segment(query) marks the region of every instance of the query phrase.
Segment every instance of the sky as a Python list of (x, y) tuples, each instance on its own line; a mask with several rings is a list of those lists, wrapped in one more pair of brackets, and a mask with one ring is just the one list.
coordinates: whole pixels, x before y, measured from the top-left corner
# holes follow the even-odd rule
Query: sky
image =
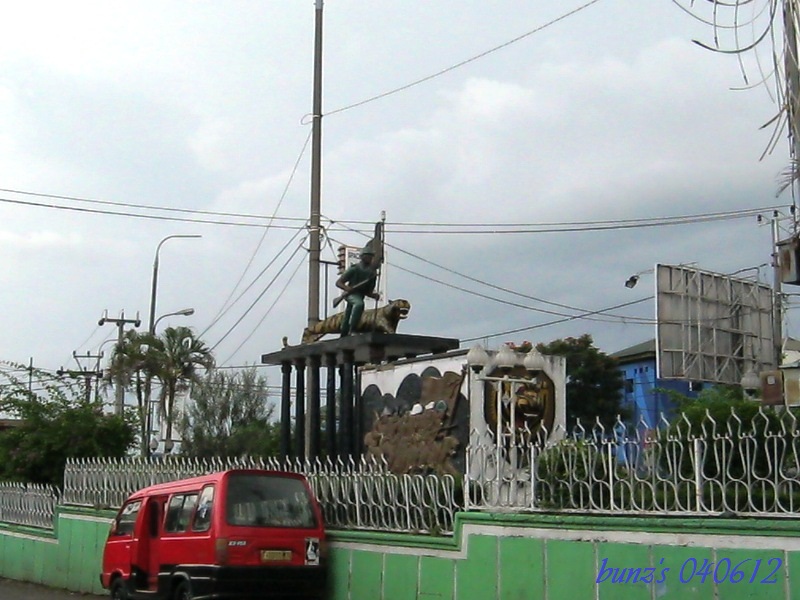
[[(363, 246), (372, 224), (386, 214), (388, 297), (409, 299), (413, 309), (399, 332), (459, 338), (466, 348), (477, 340), (493, 348), (504, 342), (542, 341), (591, 333), (597, 346), (610, 353), (654, 337), (653, 265), (689, 263), (724, 274), (770, 262), (771, 232), (754, 217), (648, 228), (617, 228), (622, 221), (759, 209), (788, 211), (790, 194), (777, 195), (779, 174), (790, 162), (785, 133), (765, 157), (777, 108), (752, 53), (743, 57), (746, 84), (737, 57), (706, 50), (692, 40), (713, 44), (714, 31), (669, 0), (573, 0), (561, 2), (409, 2), (330, 0), (324, 7), (322, 213), (327, 229), (323, 258), (332, 261), (339, 243)], [(0, 35), (0, 359), (50, 370), (77, 368), (74, 354), (110, 353), (115, 327), (97, 325), (101, 316), (148, 319), (155, 249), (166, 236), (202, 235), (165, 241), (159, 253), (156, 315), (194, 308), (193, 316), (165, 317), (158, 327), (190, 325), (214, 350), (219, 366), (258, 365), (261, 355), (279, 349), (283, 335), (298, 344), (306, 319), (308, 271), (304, 224), (309, 214), (314, 1), (306, 0), (146, 1), (127, 3), (30, 1), (5, 8)], [(414, 86), (367, 103), (358, 104), (451, 67), (530, 32), (522, 39)], [(467, 224), (525, 224), (525, 233), (463, 233)], [(544, 233), (546, 224), (603, 221), (611, 229)], [(600, 320), (572, 317), (639, 300)], [(787, 332), (796, 334), (797, 314), (787, 311)], [(642, 275), (632, 290), (622, 284), (634, 272)], [(768, 268), (749, 271), (770, 282)], [(336, 273), (327, 276), (330, 301)]]

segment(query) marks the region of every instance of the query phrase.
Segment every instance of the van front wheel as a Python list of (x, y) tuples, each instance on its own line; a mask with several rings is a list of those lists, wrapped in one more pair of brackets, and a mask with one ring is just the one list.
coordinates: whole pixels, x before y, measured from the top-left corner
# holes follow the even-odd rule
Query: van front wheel
[(193, 598), (189, 581), (182, 581), (178, 586), (175, 591), (174, 600), (192, 600)]

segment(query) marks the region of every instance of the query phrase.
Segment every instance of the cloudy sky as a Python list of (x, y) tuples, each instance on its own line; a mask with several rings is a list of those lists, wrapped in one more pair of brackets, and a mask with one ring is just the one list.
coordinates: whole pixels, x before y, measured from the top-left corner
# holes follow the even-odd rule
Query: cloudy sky
[[(788, 193), (776, 199), (777, 175), (789, 164), (786, 137), (761, 161), (773, 130), (760, 128), (778, 111), (765, 86), (746, 88), (736, 58), (702, 49), (692, 39), (712, 44), (714, 32), (668, 0), (601, 0), (506, 47), (404, 91), (341, 111), (345, 108), (443, 70), (532, 31), (582, 6), (586, 1), (418, 2), (331, 0), (325, 4), (322, 214), (329, 225), (325, 259), (339, 243), (364, 244), (364, 231), (386, 211), (389, 297), (407, 297), (414, 306), (402, 332), (483, 340), (492, 347), (506, 341), (545, 341), (589, 332), (608, 353), (654, 337), (652, 299), (613, 311), (612, 318), (548, 322), (645, 298), (653, 293), (653, 277), (645, 273), (632, 291), (622, 285), (630, 275), (663, 263), (695, 262), (707, 270), (729, 272), (769, 262), (771, 232), (753, 217), (664, 227), (544, 232), (550, 223), (611, 222), (790, 205)], [(214, 349), (220, 365), (256, 364), (261, 354), (278, 349), (283, 335), (297, 343), (305, 324), (307, 277), (302, 229), (309, 212), (311, 95), (314, 7), (313, 0), (141, 1), (134, 3), (29, 1), (5, 8), (0, 30), (0, 358), (48, 369), (75, 368), (72, 353), (95, 352), (116, 330), (96, 324), (104, 312), (147, 320), (154, 253), (159, 241), (170, 235), (203, 235), (200, 239), (173, 239), (162, 245), (156, 314), (194, 307), (194, 316), (166, 318), (159, 325), (191, 325)], [(526, 233), (466, 233), (454, 224), (525, 224)], [(760, 79), (753, 55), (744, 58), (751, 85)]]

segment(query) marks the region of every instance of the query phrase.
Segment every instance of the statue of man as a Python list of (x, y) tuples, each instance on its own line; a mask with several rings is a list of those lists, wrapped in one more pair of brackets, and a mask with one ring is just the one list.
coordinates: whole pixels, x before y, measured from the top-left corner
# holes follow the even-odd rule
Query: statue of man
[(367, 245), (360, 253), (360, 262), (347, 269), (336, 282), (336, 286), (347, 294), (345, 298), (347, 304), (341, 328), (341, 336), (347, 336), (356, 329), (364, 310), (364, 301), (365, 295), (377, 300), (381, 297), (374, 291), (377, 279), (376, 269), (372, 267), (374, 252), (371, 245)]

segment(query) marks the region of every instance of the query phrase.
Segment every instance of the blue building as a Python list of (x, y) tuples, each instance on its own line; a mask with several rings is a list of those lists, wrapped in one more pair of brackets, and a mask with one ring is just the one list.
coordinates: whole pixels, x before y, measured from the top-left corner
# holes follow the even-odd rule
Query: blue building
[(660, 417), (662, 412), (668, 420), (675, 407), (665, 392), (656, 392), (657, 389), (673, 390), (690, 397), (695, 397), (702, 388), (702, 383), (657, 378), (655, 338), (611, 354), (618, 361), (620, 370), (623, 375), (624, 386), (622, 391), (624, 405), (632, 408), (631, 425), (637, 425), (643, 421), (651, 428), (657, 428), (661, 422)]

